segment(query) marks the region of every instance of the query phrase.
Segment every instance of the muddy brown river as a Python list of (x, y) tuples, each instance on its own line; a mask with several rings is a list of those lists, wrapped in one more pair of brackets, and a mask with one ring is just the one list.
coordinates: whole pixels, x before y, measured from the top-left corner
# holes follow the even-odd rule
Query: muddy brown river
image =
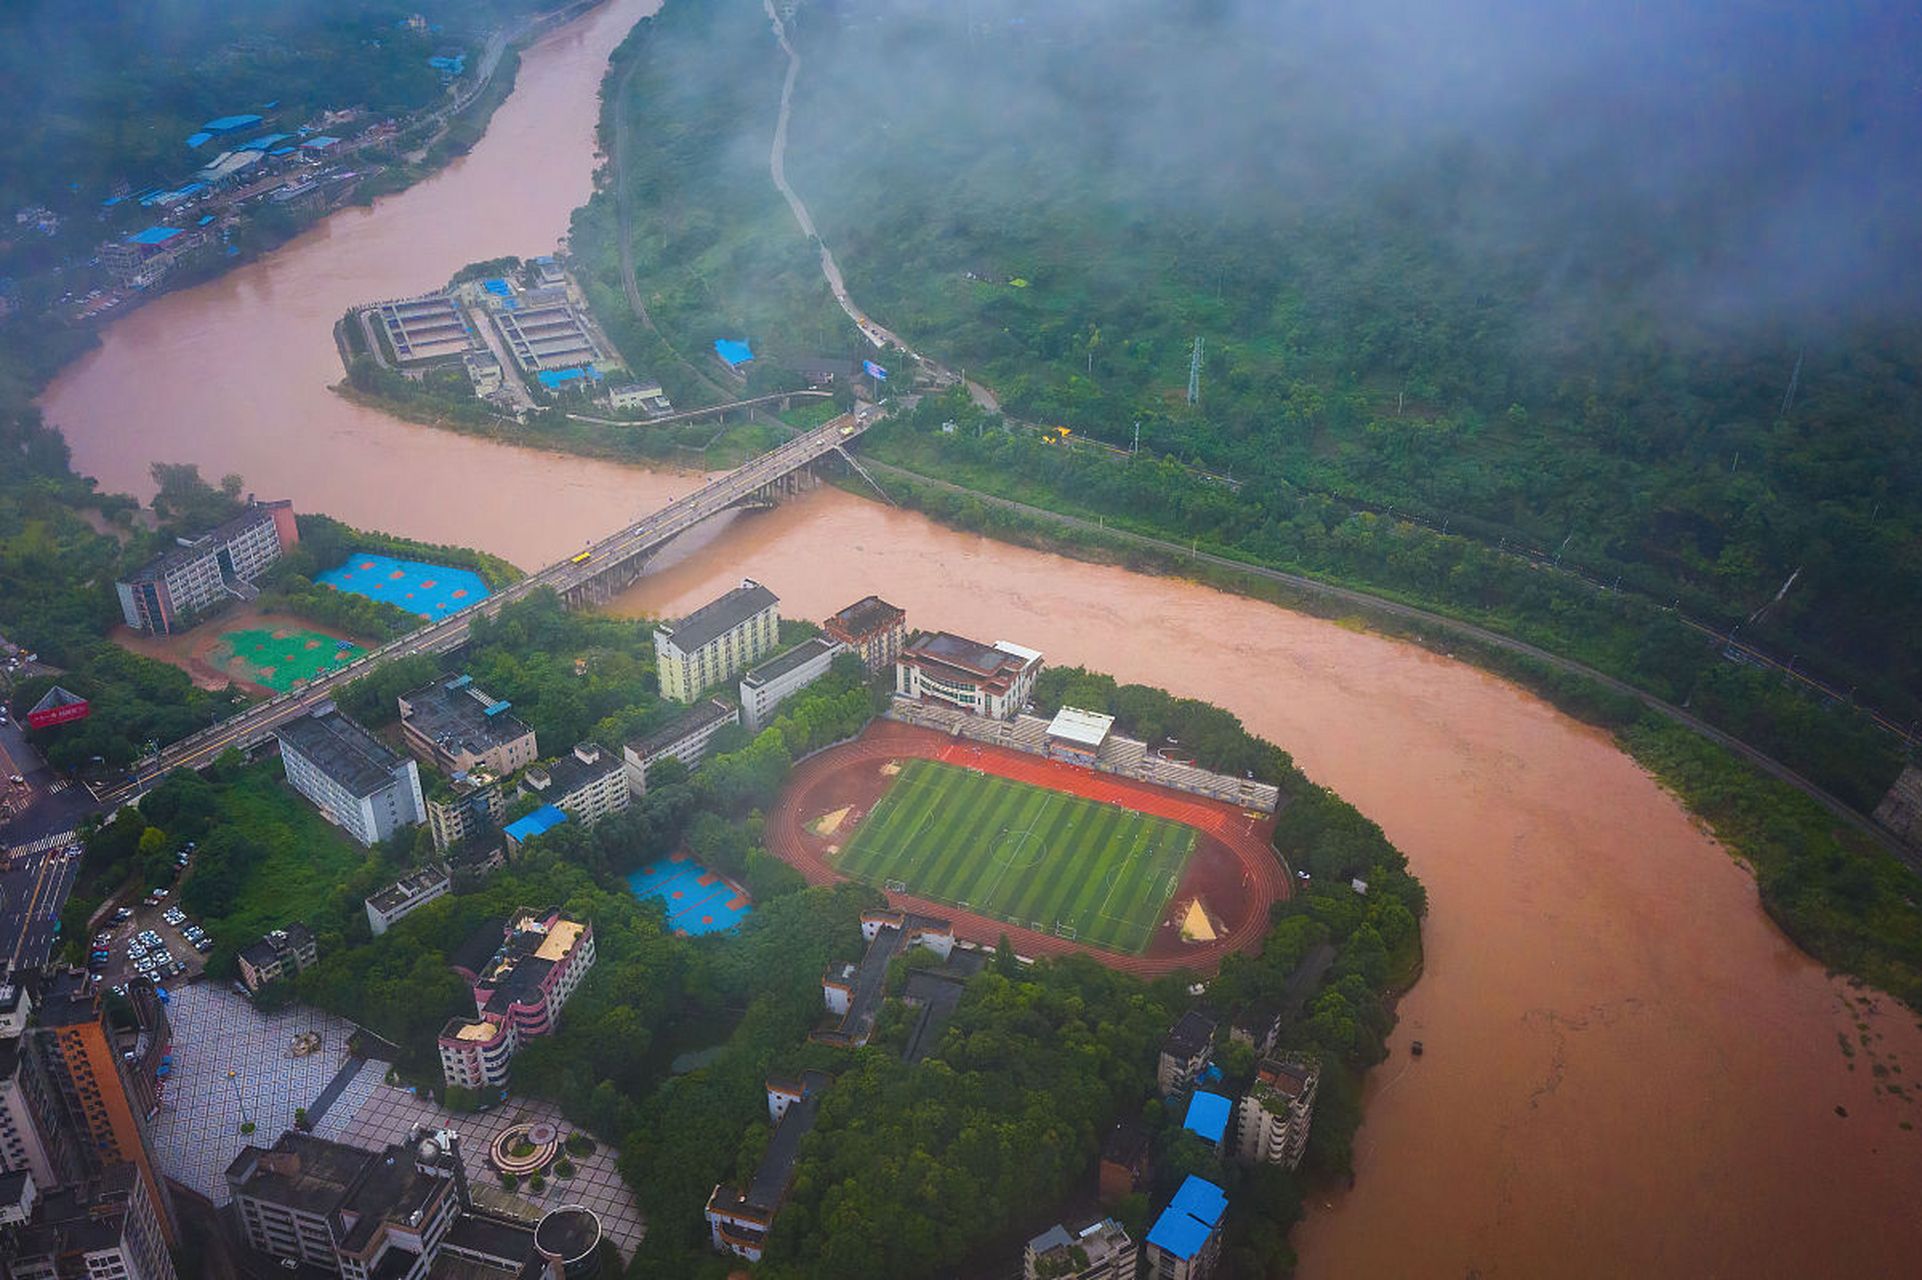
[[(750, 575), (774, 588), (789, 615), (817, 618), (871, 591), (906, 607), (912, 623), (1032, 644), (1058, 663), (1080, 663), (1227, 705), (1384, 826), (1429, 888), (1426, 974), (1404, 1001), (1389, 1059), (1372, 1075), (1352, 1190), (1315, 1197), (1297, 1240), (1305, 1276), (1858, 1276), (1914, 1274), (1922, 1251), (1922, 1139), (1907, 1084), (1922, 1067), (1922, 1027), (1893, 1001), (1832, 981), (1766, 920), (1750, 877), (1612, 742), (1502, 681), (1418, 648), (1204, 588), (993, 543), (833, 490), (818, 490), (771, 512), (719, 520), (676, 549), (616, 607), (631, 613), (675, 613)], [(211, 475), (240, 470), (256, 492), (413, 537), (481, 546), (529, 566), (555, 557), (696, 484), (696, 480), (477, 442), (352, 407), (325, 390), (340, 375), (328, 329), (350, 303), (433, 288), (468, 260), (551, 249), (590, 187), (596, 87), (608, 52), (652, 0), (617, 0), (526, 54), (517, 90), (475, 152), (433, 180), (366, 210), (347, 211), (260, 263), (128, 315), (48, 392), (44, 405), (74, 446), (76, 466), (112, 488), (148, 494), (151, 461), (195, 460)]]

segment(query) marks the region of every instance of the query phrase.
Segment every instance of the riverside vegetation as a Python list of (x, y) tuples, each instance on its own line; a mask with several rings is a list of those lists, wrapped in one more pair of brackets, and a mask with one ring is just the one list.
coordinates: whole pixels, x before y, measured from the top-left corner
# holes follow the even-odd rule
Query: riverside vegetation
[[(1778, 333), (1652, 325), (1635, 297), (1603, 297), (1547, 351), (1534, 343), (1544, 260), (1527, 252), (1493, 272), (1433, 224), (1463, 180), (1438, 168), (1403, 174), (1395, 190), (1350, 189), (1298, 209), (1270, 191), (1273, 226), (1246, 212), (1212, 222), (1141, 187), (1188, 162), (1159, 152), (1126, 165), (1078, 140), (1110, 137), (1132, 87), (1219, 53), (1206, 37), (1220, 7), (1181, 5), (1160, 17), (1131, 5), (1047, 31), (1071, 59), (1023, 46), (1043, 16), (967, 40), (961, 10), (904, 12), (802, 11), (794, 27), (803, 60), (787, 167), (861, 300), (883, 321), (1000, 390), (1007, 411), (1126, 444), (1144, 423), (1138, 455), (1049, 446), (957, 393), (925, 400), (867, 433), (863, 450), (920, 474), (1258, 565), (1300, 572), (1471, 621), (1578, 660), (1680, 706), (1781, 761), (1866, 813), (1904, 765), (1903, 745), (1847, 703), (1815, 698), (1775, 672), (1731, 662), (1664, 604), (1740, 623), (1800, 565), (1796, 587), (1746, 630), (1898, 715), (1919, 714), (1922, 484), (1910, 425), (1922, 419), (1905, 325), (1853, 326), (1809, 345), (1790, 414)], [(765, 171), (782, 63), (752, 0), (687, 0), (642, 23), (614, 57), (604, 111), (604, 146), (627, 124), (668, 141), (627, 155), (573, 223), (576, 263), (623, 350), (669, 377), (677, 352), (700, 352), (716, 332), (747, 336), (776, 363), (793, 333), (827, 351), (861, 349)], [(1580, 678), (1450, 636), (1450, 651), (1525, 683), (1575, 715), (1609, 727), (1755, 868), (1769, 912), (1814, 956), (1922, 1002), (1922, 882), (1871, 841), (1736, 757)], [(892, 496), (958, 527), (1276, 598), (1274, 586), (895, 476)], [(631, 318), (620, 290), (620, 201), (640, 212), (632, 242), (652, 329)], [(1561, 209), (1603, 266), (1640, 249), (1581, 209)], [(1502, 553), (1504, 541), (1557, 546), (1619, 592)], [(1031, 81), (1080, 59), (1069, 99), (1038, 120)], [(1183, 404), (1190, 336), (1208, 334), (1201, 404)], [(700, 392), (688, 369), (676, 394)]]

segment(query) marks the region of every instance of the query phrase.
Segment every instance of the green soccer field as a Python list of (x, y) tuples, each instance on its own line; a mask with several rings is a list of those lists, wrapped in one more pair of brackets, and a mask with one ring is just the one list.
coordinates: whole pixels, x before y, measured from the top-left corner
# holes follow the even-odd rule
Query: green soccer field
[(836, 860), (842, 873), (1024, 926), (1123, 952), (1145, 951), (1194, 849), (1197, 832), (1181, 824), (1118, 807), (919, 758), (909, 762)]

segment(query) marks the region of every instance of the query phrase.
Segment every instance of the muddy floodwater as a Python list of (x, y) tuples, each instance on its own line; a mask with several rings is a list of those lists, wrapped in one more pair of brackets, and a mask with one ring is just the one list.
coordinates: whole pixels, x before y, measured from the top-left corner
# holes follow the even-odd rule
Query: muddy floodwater
[[(1922, 1061), (1916, 1016), (1830, 979), (1771, 927), (1748, 876), (1613, 744), (1510, 685), (1425, 650), (1195, 586), (996, 544), (834, 490), (818, 490), (774, 511), (719, 520), (674, 549), (618, 608), (671, 615), (750, 575), (776, 590), (789, 616), (816, 618), (873, 591), (907, 608), (911, 623), (1037, 646), (1055, 663), (1080, 663), (1226, 705), (1383, 825), (1429, 888), (1426, 974), (1404, 1001), (1389, 1059), (1372, 1075), (1354, 1189), (1314, 1200), (1298, 1240), (1306, 1276), (1861, 1276), (1914, 1274), (1922, 1251), (1922, 1146), (1906, 1091)], [(349, 304), (433, 288), (468, 260), (551, 249), (590, 187), (596, 90), (607, 54), (652, 0), (616, 0), (526, 54), (517, 90), (474, 153), (415, 190), (336, 217), (264, 261), (129, 314), (49, 391), (44, 405), (74, 446), (76, 466), (112, 488), (147, 494), (150, 461), (198, 461), (210, 476), (239, 470), (256, 492), (413, 537), (479, 546), (533, 567), (689, 489), (698, 480), (521, 450), (393, 421), (328, 393), (340, 373), (329, 330)]]
[(629, 613), (672, 616), (751, 575), (781, 596), (784, 612), (817, 619), (873, 590), (906, 609), (911, 624), (1035, 646), (1055, 664), (1081, 664), (1225, 705), (1381, 824), (1429, 888), (1425, 975), (1402, 1004), (1389, 1059), (1372, 1075), (1353, 1191), (1315, 1201), (1297, 1239), (1305, 1276), (1912, 1275), (1922, 1232), (1912, 1201), (1922, 1182), (1921, 1107), (1875, 1087), (1922, 1072), (1922, 1030), (1891, 1000), (1853, 993), (1796, 950), (1762, 914), (1752, 880), (1611, 740), (1498, 679), (1418, 648), (1182, 582), (1087, 565), (940, 528), (919, 517), (825, 489), (767, 514), (740, 516), (667, 561), (614, 606)]
[(515, 90), (471, 153), (404, 193), (334, 215), (278, 251), (200, 287), (164, 296), (112, 324), (101, 347), (67, 369), (42, 398), (43, 410), (68, 436), (76, 471), (95, 476), (107, 490), (151, 495), (151, 462), (195, 462), (209, 478), (238, 471), (261, 497), (294, 497), (300, 509), (324, 511), (357, 525), (483, 548), (531, 565), (552, 560), (697, 484), (699, 478), (638, 470), (497, 445), (394, 419), (348, 402), (328, 389), (344, 375), (331, 333), (351, 305), (433, 291), (467, 263), (508, 255), (527, 257), (552, 252), (592, 190), (599, 87), (610, 51), (659, 0), (612, 0), (524, 52)]

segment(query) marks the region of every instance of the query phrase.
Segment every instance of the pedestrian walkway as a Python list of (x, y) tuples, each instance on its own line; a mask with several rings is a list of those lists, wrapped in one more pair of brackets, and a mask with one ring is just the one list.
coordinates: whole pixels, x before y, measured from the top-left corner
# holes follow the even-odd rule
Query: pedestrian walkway
[(73, 842), (76, 837), (76, 832), (70, 829), (65, 831), (48, 835), (28, 844), (8, 847), (7, 852), (14, 855), (27, 854), (35, 854)]

